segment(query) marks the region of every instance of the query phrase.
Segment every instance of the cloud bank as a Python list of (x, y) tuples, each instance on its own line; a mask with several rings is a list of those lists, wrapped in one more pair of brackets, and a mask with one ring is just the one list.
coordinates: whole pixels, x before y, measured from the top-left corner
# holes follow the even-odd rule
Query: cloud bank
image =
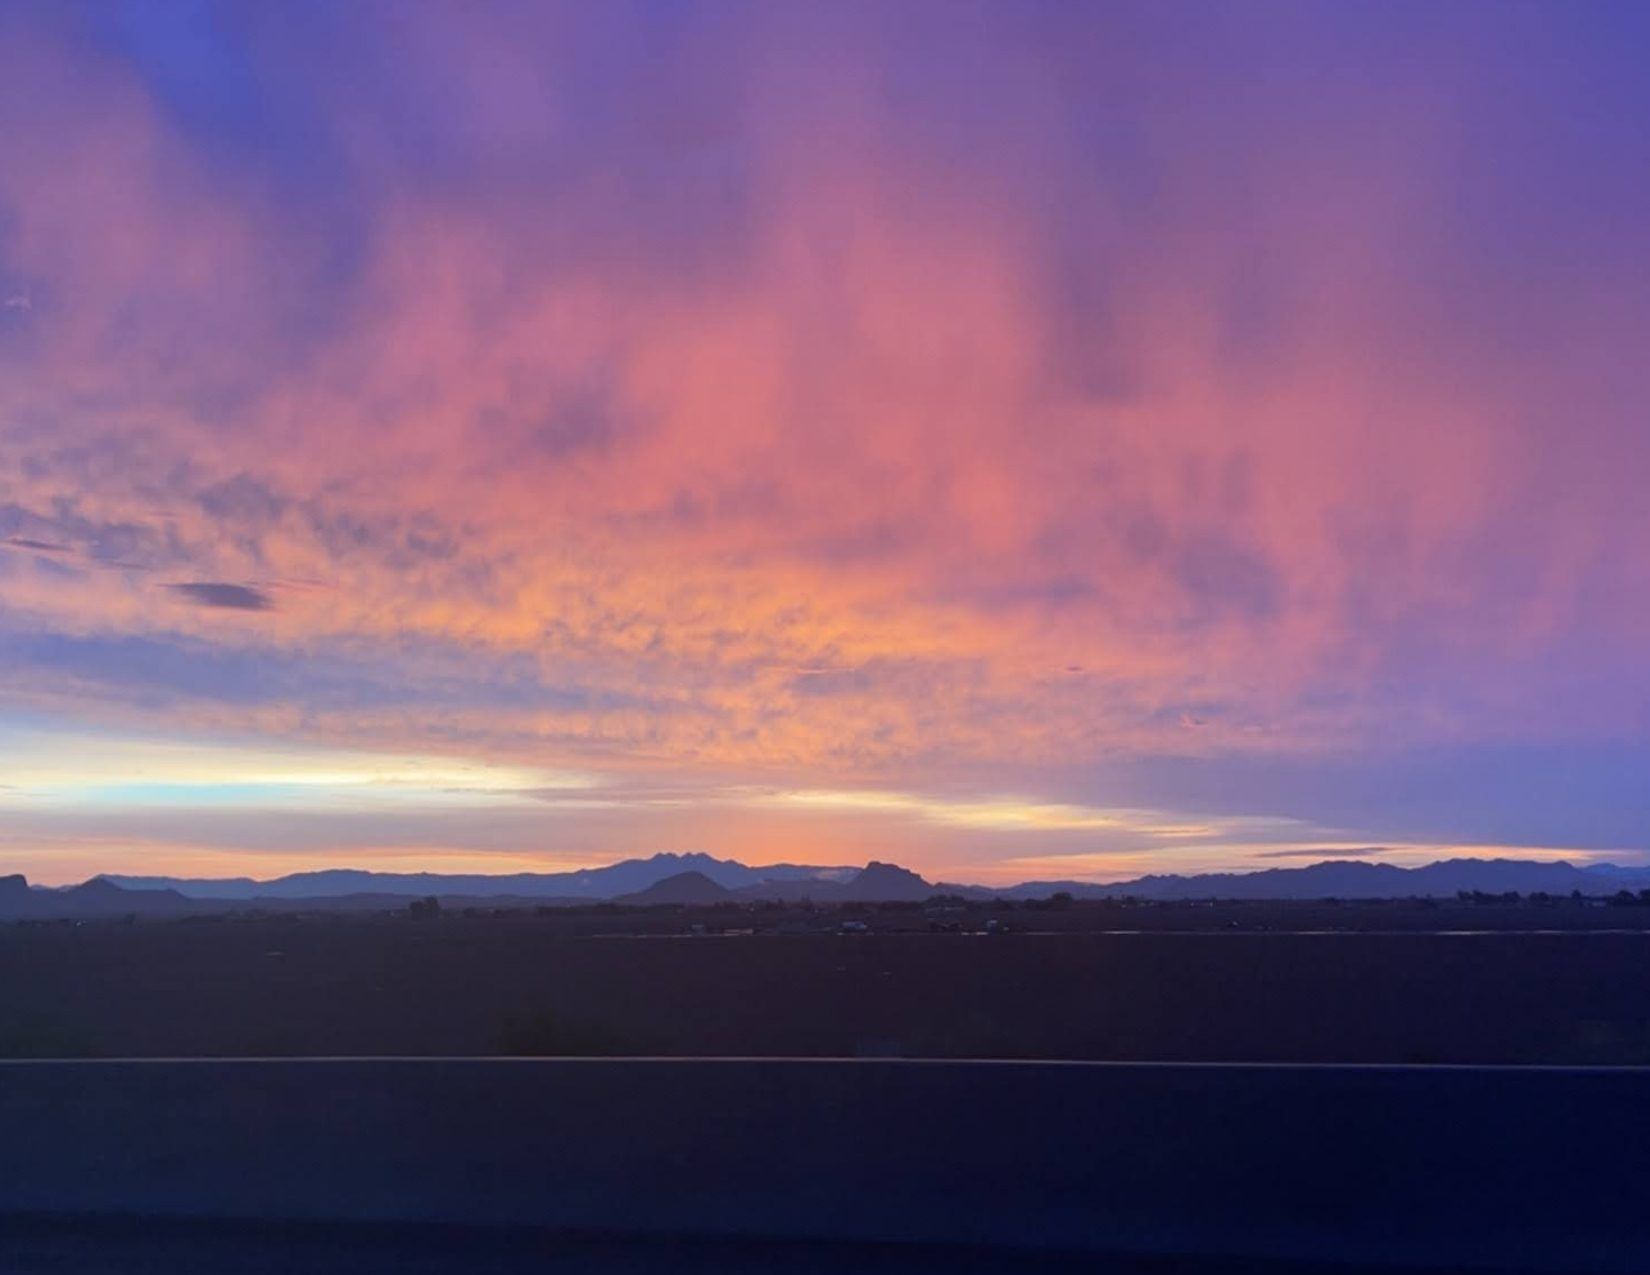
[[(1120, 762), (1401, 766), (1427, 749), (1638, 749), (1650, 705), (1650, 439), (1641, 333), (1650, 329), (1650, 167), (1630, 10), (1293, 6), (835, 5), (404, 6), (366, 3), (147, 12), (24, 4), (0, 18), (0, 693), (7, 710), (102, 724), (596, 769), (691, 784), (948, 793), (988, 772), (1041, 806), (1196, 808), (1201, 788), (1147, 803), (1100, 780)], [(1558, 794), (1547, 822), (1587, 844), (1596, 812)], [(1288, 793), (1227, 812), (1296, 817)]]

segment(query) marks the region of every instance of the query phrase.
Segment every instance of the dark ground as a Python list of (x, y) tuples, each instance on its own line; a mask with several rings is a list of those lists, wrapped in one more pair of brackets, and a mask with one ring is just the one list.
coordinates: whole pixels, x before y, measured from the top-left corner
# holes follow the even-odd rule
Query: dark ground
[[(691, 911), (453, 916), (420, 923), (400, 916), (239, 919), (0, 927), (0, 1057), (588, 1054), (999, 1057), (1147, 1060), (1450, 1063), (1650, 1063), (1650, 935), (1639, 929), (1650, 909), (1504, 906), (1422, 907), (1413, 903), (1122, 908), (1081, 905), (1062, 911), (860, 912), (872, 934), (817, 933), (846, 915)], [(1022, 931), (991, 935), (927, 932), (930, 923), (977, 926), (994, 917)], [(692, 924), (817, 932), (691, 935)]]
[[(682, 1275), (793, 1272), (797, 1275), (944, 1271), (967, 1275), (1003, 1272), (1090, 1272), (1096, 1275), (1370, 1275), (1393, 1268), (1234, 1259), (1007, 1251), (979, 1247), (555, 1235), (505, 1229), (357, 1224), (279, 1224), (248, 1222), (170, 1222), (105, 1219), (0, 1219), (0, 1265), (17, 1275), (216, 1275), (231, 1269), (239, 1275), (288, 1275), (297, 1269), (315, 1275), (366, 1275), (373, 1272), (419, 1275), (463, 1270), (473, 1275), (636, 1275), (667, 1270)], [(1411, 1275), (1428, 1273), (1406, 1266)]]
[[(549, 1270), (1064, 1270), (1061, 1252), (1092, 1255), (1091, 1269), (1221, 1271), (1314, 1261), (1636, 1275), (1650, 1269), (1650, 1220), (1642, 1206), (1650, 1170), (1650, 1069), (1278, 1067), (866, 1061), (378, 1060), (12, 1062), (0, 1066), (0, 1230), (35, 1219), (101, 1217), (105, 1227), (19, 1235), (0, 1269), (132, 1270), (526, 1270), (538, 1242)], [(1105, 1262), (1123, 1252), (1155, 1260)]]

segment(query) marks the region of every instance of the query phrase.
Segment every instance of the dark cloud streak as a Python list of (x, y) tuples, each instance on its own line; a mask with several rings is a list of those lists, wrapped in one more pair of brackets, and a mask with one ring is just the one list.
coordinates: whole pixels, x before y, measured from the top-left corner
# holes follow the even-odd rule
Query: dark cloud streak
[(273, 599), (264, 591), (248, 586), (223, 582), (185, 582), (163, 586), (188, 602), (201, 607), (248, 611), (265, 611), (274, 609)]

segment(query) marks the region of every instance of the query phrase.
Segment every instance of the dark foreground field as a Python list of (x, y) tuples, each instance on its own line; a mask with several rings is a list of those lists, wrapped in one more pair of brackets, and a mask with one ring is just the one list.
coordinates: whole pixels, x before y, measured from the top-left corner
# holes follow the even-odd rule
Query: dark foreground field
[[(662, 1271), (686, 1275), (923, 1275), (942, 1269), (952, 1275), (999, 1275), (1003, 1270), (1048, 1275), (1078, 1271), (1102, 1275), (1322, 1275), (1320, 1262), (1233, 1257), (1029, 1251), (1004, 1247), (933, 1244), (821, 1242), (727, 1238), (544, 1234), (530, 1230), (346, 1223), (179, 1222), (71, 1217), (0, 1222), (0, 1262), (10, 1275), (187, 1275), (289, 1275), (296, 1269), (311, 1275), (538, 1275), (632, 1275)], [(1335, 1263), (1334, 1275), (1386, 1275), (1393, 1267)], [(1409, 1275), (1440, 1275), (1440, 1268), (1405, 1268)]]
[(1649, 1269), (1650, 1072), (1642, 1069), (1285, 1067), (911, 1061), (545, 1060), (373, 1060), (0, 1062), (0, 1269), (67, 1272), (284, 1271), (995, 1271), (1076, 1269), (1197, 1273), (1369, 1269), (1573, 1271), (1637, 1275)]
[(1445, 1063), (1642, 1063), (1650, 1061), (1650, 934), (1636, 933), (1286, 933), (1266, 931), (1004, 934), (908, 933), (598, 937), (533, 916), (444, 918), (428, 924), (380, 916), (0, 928), (0, 1057), (572, 1054), (973, 1057), (1146, 1060)]

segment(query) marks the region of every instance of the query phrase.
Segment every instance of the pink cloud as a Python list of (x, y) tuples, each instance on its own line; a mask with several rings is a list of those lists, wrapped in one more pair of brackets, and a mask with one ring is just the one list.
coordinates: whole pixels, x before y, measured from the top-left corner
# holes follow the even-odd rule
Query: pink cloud
[[(901, 36), (867, 16), (740, 24), (727, 41), (690, 38), (596, 148), (582, 134), (613, 102), (575, 83), (586, 27), (557, 19), (530, 33), (430, 15), (397, 18), (405, 61), (312, 86), (363, 206), (350, 266), (333, 274), (300, 192), (205, 155), (131, 68), (42, 34), (7, 43), (4, 111), (32, 122), (0, 136), (5, 271), (29, 289), (0, 396), (0, 505), (21, 511), (15, 534), (67, 543), (76, 562), (6, 554), (0, 588), (23, 624), (67, 635), (138, 634), (316, 658), (375, 651), (414, 678), (429, 667), (410, 642), (466, 652), (479, 670), (510, 657), (624, 707), (339, 708), (296, 692), (276, 707), (175, 706), (188, 720), (367, 740), (429, 732), (479, 751), (604, 755), (624, 764), (877, 772), (958, 758), (1068, 759), (1120, 748), (1198, 752), (1637, 729), (1650, 550), (1642, 430), (1622, 404), (1645, 389), (1626, 335), (1643, 327), (1643, 296), (1588, 263), (1531, 293), (1483, 300), (1429, 281), (1477, 98), (1446, 84), (1394, 105), (1366, 86), (1299, 83), (1252, 107), (1216, 88), (1182, 111), (1144, 91), (1118, 53), (1097, 70), (1134, 104), (1108, 116), (1066, 60), (1015, 60), (990, 31), (948, 36), (972, 80), (936, 106), (900, 81)], [(427, 90), (444, 110), (426, 156), (392, 126), (407, 93)], [(179, 606), (180, 579), (273, 600), (261, 609)], [(1599, 679), (1577, 686), (1550, 671), (1561, 660), (1595, 661)]]

